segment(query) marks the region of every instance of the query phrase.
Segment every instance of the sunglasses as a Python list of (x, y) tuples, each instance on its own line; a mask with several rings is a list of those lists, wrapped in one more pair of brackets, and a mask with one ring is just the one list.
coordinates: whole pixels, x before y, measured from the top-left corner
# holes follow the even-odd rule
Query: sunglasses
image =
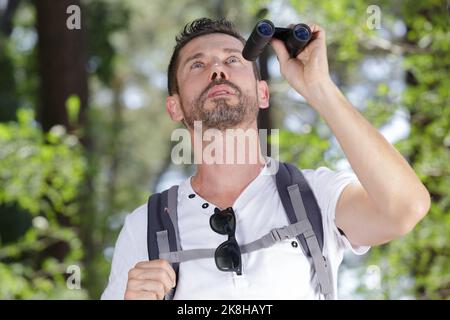
[(236, 218), (233, 209), (230, 207), (222, 210), (215, 208), (215, 212), (210, 218), (210, 227), (216, 232), (223, 235), (228, 235), (228, 240), (219, 245), (215, 252), (214, 256), (216, 265), (219, 270), (227, 272), (236, 272), (238, 276), (242, 274), (242, 269), (241, 252), (238, 244), (235, 238), (236, 222)]

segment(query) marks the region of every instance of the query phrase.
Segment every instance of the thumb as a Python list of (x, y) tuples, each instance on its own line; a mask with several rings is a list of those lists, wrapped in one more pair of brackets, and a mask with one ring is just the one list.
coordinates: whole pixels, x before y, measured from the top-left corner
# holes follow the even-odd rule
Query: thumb
[(270, 43), (274, 50), (278, 58), (280, 64), (284, 64), (288, 60), (290, 59), (290, 56), (285, 46), (284, 42), (278, 39), (274, 38), (272, 38), (270, 42)]

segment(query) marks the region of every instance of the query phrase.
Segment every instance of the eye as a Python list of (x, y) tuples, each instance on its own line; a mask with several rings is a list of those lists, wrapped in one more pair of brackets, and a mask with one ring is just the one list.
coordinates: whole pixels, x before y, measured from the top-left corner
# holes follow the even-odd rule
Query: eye
[(203, 62), (199, 61), (196, 61), (191, 65), (191, 69), (195, 69), (200, 68), (204, 66)]
[(239, 58), (235, 56), (232, 56), (228, 58), (226, 62), (230, 64), (231, 63), (241, 62), (240, 61), (240, 59)]

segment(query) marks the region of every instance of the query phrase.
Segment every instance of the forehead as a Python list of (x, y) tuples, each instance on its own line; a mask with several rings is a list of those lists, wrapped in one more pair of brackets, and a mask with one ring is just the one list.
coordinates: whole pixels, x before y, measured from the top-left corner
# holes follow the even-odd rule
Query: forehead
[(243, 45), (240, 40), (230, 35), (221, 33), (214, 33), (197, 37), (192, 40), (181, 49), (179, 57), (179, 62), (183, 62), (186, 58), (194, 54), (201, 53), (206, 55), (210, 52), (215, 51), (223, 51), (224, 48), (231, 48), (241, 50), (243, 49)]

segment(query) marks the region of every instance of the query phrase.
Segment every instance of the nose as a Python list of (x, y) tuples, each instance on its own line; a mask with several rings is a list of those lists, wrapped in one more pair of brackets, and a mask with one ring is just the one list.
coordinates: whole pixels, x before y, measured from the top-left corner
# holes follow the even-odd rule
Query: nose
[(210, 79), (212, 81), (221, 79), (228, 80), (229, 80), (229, 77), (227, 73), (222, 64), (216, 61), (212, 66), (211, 68)]

